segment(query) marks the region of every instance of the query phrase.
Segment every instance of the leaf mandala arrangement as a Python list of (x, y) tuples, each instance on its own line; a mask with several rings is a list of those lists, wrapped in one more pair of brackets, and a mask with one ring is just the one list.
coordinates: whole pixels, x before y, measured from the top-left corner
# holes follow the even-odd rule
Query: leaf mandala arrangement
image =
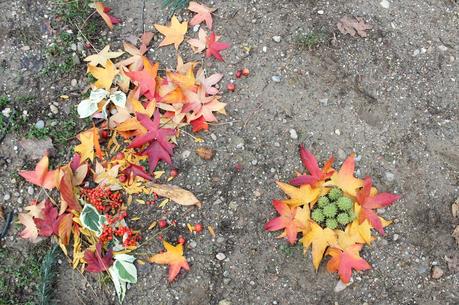
[[(19, 236), (35, 243), (46, 237), (52, 237), (59, 245), (74, 269), (94, 273), (107, 272), (113, 282), (120, 302), (124, 299), (128, 285), (137, 283), (137, 271), (135, 263), (146, 263), (136, 256), (136, 251), (142, 244), (142, 231), (129, 228), (128, 206), (135, 203), (149, 205), (160, 201), (159, 208), (163, 208), (170, 201), (187, 206), (201, 206), (200, 201), (190, 192), (174, 185), (157, 183), (165, 180), (170, 181), (178, 174), (173, 167), (166, 178), (165, 171), (158, 169), (158, 164), (163, 162), (171, 166), (177, 139), (184, 132), (183, 127), (191, 125), (193, 132), (208, 130), (208, 122), (217, 122), (216, 113), (225, 114), (225, 103), (220, 102), (220, 91), (215, 85), (223, 78), (222, 74), (206, 75), (206, 71), (196, 62), (185, 63), (178, 54), (176, 70), (159, 70), (159, 62), (153, 63), (145, 56), (154, 33), (146, 32), (140, 37), (140, 47), (124, 41), (124, 51), (110, 51), (110, 46), (84, 59), (88, 64), (87, 70), (94, 80), (87, 97), (80, 102), (77, 109), (80, 118), (93, 118), (94, 125), (76, 136), (80, 143), (74, 147), (75, 154), (69, 163), (50, 169), (48, 155), (43, 157), (34, 170), (20, 171), (20, 175), (29, 182), (42, 188), (43, 197), (33, 200), (19, 216), (19, 221), (24, 227)], [(181, 237), (176, 245), (163, 241), (166, 251), (146, 258), (148, 262), (169, 265), (169, 281), (173, 281), (182, 269), (189, 270), (183, 247), (185, 240)], [(169, 26), (154, 25), (165, 36), (159, 47), (172, 44), (177, 48), (183, 41), (188, 28), (188, 22), (179, 22), (174, 15)], [(206, 56), (224, 61), (220, 52), (230, 46), (225, 43), (218, 42), (219, 37), (212, 32), (200, 51), (211, 50)], [(190, 24), (205, 22), (210, 29), (212, 25), (212, 9), (191, 1), (189, 10), (196, 13)], [(119, 23), (119, 19), (108, 14), (111, 10), (99, 2), (95, 2), (95, 9), (110, 28)], [(160, 227), (157, 236), (169, 225), (162, 219), (148, 226), (148, 231)], [(191, 232), (200, 233), (202, 226), (187, 224)], [(204, 140), (191, 135), (196, 143)]]
[(369, 244), (375, 239), (372, 234), (372, 228), (384, 236), (384, 227), (391, 223), (376, 214), (376, 209), (383, 208), (391, 205), (399, 199), (398, 195), (387, 193), (378, 193), (377, 189), (372, 186), (372, 178), (366, 177), (362, 180), (354, 177), (355, 159), (354, 154), (348, 157), (339, 170), (333, 169), (333, 156), (328, 160), (321, 170), (314, 155), (301, 145), (300, 150), (300, 158), (308, 173), (300, 174), (289, 183), (277, 182), (278, 186), (289, 198), (281, 200), (273, 200), (273, 205), (280, 216), (269, 221), (264, 227), (266, 231), (273, 231), (284, 230), (278, 238), (286, 238), (291, 245), (297, 243), (298, 233), (302, 235), (300, 241), (303, 245), (305, 254), (312, 247), (313, 268), (317, 271), (322, 260), (326, 256), (330, 256), (326, 266), (328, 271), (337, 273), (343, 283), (349, 283), (353, 270), (362, 271), (372, 268), (359, 254), (364, 244)]

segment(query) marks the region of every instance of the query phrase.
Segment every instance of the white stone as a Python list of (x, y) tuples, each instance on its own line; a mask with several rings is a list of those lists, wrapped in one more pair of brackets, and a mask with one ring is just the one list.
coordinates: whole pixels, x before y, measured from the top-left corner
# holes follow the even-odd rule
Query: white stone
[(296, 140), (294, 139), (298, 139), (298, 135), (295, 129), (290, 129), (289, 132), (290, 134), (290, 138)]
[(347, 288), (347, 287), (353, 283), (353, 279), (351, 278), (348, 284), (343, 283), (341, 280), (338, 281), (334, 289), (334, 292), (337, 293), (342, 291)]
[(191, 152), (192, 151), (186, 150), (181, 154), (181, 155), (183, 159), (186, 159), (190, 156)]
[(341, 136), (341, 133), (339, 129), (336, 129), (335, 132), (335, 134), (339, 136), (340, 134)]
[(281, 36), (275, 35), (277, 36), (274, 36), (272, 37), (273, 41), (274, 41), (278, 43), (281, 41)]
[(217, 252), (216, 258), (221, 261), (225, 259), (226, 257), (227, 256), (223, 253), (219, 252), (218, 254)]
[(388, 9), (390, 6), (390, 4), (388, 0), (382, 0), (380, 3), (380, 4), (383, 8)]
[(272, 81), (277, 82), (277, 83), (281, 82), (281, 77), (277, 75), (273, 75), (275, 76), (272, 76)]
[(57, 114), (59, 111), (57, 107), (55, 105), (51, 104), (50, 107), (50, 109), (53, 114)]
[(324, 10), (319, 10), (316, 12), (320, 15), (323, 15), (324, 14)]

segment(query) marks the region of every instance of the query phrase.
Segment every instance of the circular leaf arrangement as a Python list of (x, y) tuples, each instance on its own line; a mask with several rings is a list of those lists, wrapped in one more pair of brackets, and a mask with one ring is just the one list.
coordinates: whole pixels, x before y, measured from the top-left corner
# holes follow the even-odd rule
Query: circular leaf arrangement
[(332, 166), (334, 161), (333, 157), (328, 160), (321, 170), (314, 155), (301, 144), (300, 149), (301, 160), (307, 172), (291, 180), (289, 184), (277, 181), (279, 188), (289, 197), (282, 200), (273, 200), (273, 205), (280, 215), (266, 223), (264, 227), (266, 231), (273, 231), (284, 230), (279, 237), (287, 239), (293, 246), (297, 241), (299, 233), (303, 236), (300, 240), (306, 252), (311, 246), (312, 250), (313, 266), (317, 270), (323, 258), (329, 256), (327, 264), (327, 271), (338, 273), (342, 282), (349, 283), (353, 270), (362, 271), (372, 268), (367, 261), (360, 257), (360, 252), (364, 244), (369, 244), (375, 239), (372, 234), (373, 229), (384, 235), (384, 227), (391, 223), (376, 214), (376, 209), (383, 208), (391, 205), (399, 199), (398, 195), (387, 193), (378, 193), (377, 189), (372, 186), (372, 180), (369, 176), (362, 179), (354, 177), (355, 159), (353, 154), (346, 159), (339, 170), (335, 170)]

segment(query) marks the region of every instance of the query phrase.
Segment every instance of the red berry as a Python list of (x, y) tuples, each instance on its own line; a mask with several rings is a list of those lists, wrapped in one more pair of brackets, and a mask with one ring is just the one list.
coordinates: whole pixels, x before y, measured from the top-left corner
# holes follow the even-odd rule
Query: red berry
[(182, 236), (181, 235), (177, 238), (179, 239), (177, 240), (179, 244), (180, 244), (184, 245), (186, 241), (186, 239)]
[(162, 229), (166, 227), (167, 227), (167, 221), (163, 219), (160, 219), (158, 223), (160, 228)]
[(124, 153), (122, 152), (118, 152), (115, 157), (116, 160), (123, 160), (125, 157)]
[(178, 170), (174, 168), (173, 168), (170, 173), (170, 176), (174, 178), (178, 175)]
[(105, 129), (101, 131), (101, 137), (106, 139), (109, 138), (110, 134), (108, 130)]
[(124, 174), (123, 174), (119, 176), (119, 180), (121, 183), (125, 183), (127, 180), (127, 176)]
[(198, 233), (202, 232), (202, 226), (199, 222), (198, 224), (195, 224), (194, 229), (196, 233)]
[(236, 79), (237, 78), (240, 78), (243, 72), (241, 71), (243, 70), (237, 70), (235, 74)]
[(244, 68), (242, 71), (242, 75), (246, 77), (249, 76), (250, 72), (251, 71), (247, 68)]
[(234, 83), (228, 83), (227, 86), (227, 90), (231, 92), (234, 92), (236, 87)]

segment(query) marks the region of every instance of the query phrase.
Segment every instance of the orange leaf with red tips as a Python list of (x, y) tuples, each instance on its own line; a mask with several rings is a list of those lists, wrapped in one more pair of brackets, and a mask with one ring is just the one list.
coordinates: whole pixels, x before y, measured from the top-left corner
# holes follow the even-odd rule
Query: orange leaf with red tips
[(350, 279), (352, 275), (352, 269), (359, 271), (368, 270), (372, 268), (364, 259), (360, 257), (359, 253), (362, 248), (362, 244), (355, 244), (350, 246), (343, 250), (336, 248), (329, 248), (327, 252), (328, 256), (329, 255), (333, 257), (328, 261), (327, 266), (327, 270), (330, 272), (338, 272), (340, 278), (343, 283), (349, 283)]
[(300, 146), (300, 157), (303, 164), (305, 168), (309, 171), (310, 175), (306, 174), (301, 175), (295, 178), (290, 181), (291, 184), (297, 186), (301, 185), (308, 184), (314, 187), (318, 184), (318, 182), (324, 181), (331, 177), (334, 171), (331, 167), (334, 161), (333, 156), (326, 162), (322, 170), (319, 168), (318, 163), (315, 157), (309, 150), (305, 149), (303, 143)]
[(99, 14), (110, 29), (114, 28), (113, 27), (113, 25), (115, 25), (121, 22), (121, 20), (113, 16), (108, 14), (111, 10), (111, 8), (104, 6), (105, 5), (101, 2), (96, 2), (95, 5), (96, 10), (98, 14)]
[(300, 241), (303, 243), (304, 248), (305, 252), (312, 244), (313, 267), (317, 270), (322, 259), (325, 251), (328, 246), (332, 246), (337, 244), (337, 237), (336, 233), (332, 230), (328, 228), (324, 229), (314, 222), (312, 220), (310, 223), (310, 231), (306, 233)]
[(57, 172), (56, 170), (48, 171), (49, 161), (47, 154), (37, 163), (34, 171), (25, 171), (23, 170), (19, 172), (20, 177), (21, 176), (29, 182), (35, 185), (37, 185), (50, 190), (56, 186), (56, 180)]
[(298, 223), (295, 219), (297, 208), (295, 207), (290, 207), (282, 201), (278, 200), (273, 200), (272, 203), (275, 208), (280, 215), (270, 221), (263, 226), (266, 231), (275, 231), (279, 230), (284, 229), (284, 233), (281, 237), (285, 236), (288, 240), (290, 244), (295, 244), (297, 237), (298, 232), (301, 230), (298, 225)]
[(200, 117), (196, 119), (191, 121), (190, 123), (192, 127), (192, 131), (196, 133), (199, 132), (203, 130), (207, 131), (209, 126), (203, 116), (200, 116)]
[(365, 177), (362, 189), (357, 192), (357, 201), (361, 208), (359, 215), (359, 222), (362, 223), (367, 219), (370, 224), (382, 235), (384, 234), (383, 224), (380, 217), (376, 213), (373, 209), (383, 208), (391, 205), (401, 197), (398, 195), (387, 193), (382, 193), (372, 196), (371, 192), (372, 188), (372, 179), (369, 177)]
[(158, 264), (165, 264), (169, 265), (169, 269), (168, 278), (169, 282), (172, 282), (176, 277), (182, 268), (188, 271), (190, 268), (186, 259), (183, 255), (183, 245), (179, 243), (175, 247), (166, 241), (163, 241), (163, 244), (167, 252), (157, 254), (149, 258), (150, 262)]
[(356, 192), (363, 184), (362, 180), (354, 177), (355, 163), (355, 154), (351, 154), (343, 163), (340, 170), (336, 172), (331, 176), (331, 180), (325, 183), (324, 186), (335, 186), (340, 188), (346, 193), (354, 197), (356, 196)]

